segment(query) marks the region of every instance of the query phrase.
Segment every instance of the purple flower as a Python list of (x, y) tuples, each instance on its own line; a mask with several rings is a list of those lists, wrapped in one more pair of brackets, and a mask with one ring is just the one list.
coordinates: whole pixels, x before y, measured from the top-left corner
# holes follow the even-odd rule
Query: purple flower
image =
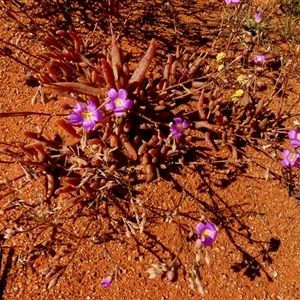
[(111, 286), (113, 277), (111, 275), (109, 276), (108, 276), (102, 280), (100, 284), (101, 284), (101, 286), (108, 288)]
[(300, 126), (297, 130), (293, 130), (289, 131), (288, 135), (290, 140), (290, 143), (292, 147), (299, 147), (300, 145)]
[(102, 120), (103, 112), (100, 110), (98, 110), (96, 104), (92, 101), (87, 101), (87, 106), (85, 106), (79, 103), (76, 103), (76, 107), (73, 110), (74, 113), (70, 114), (68, 117), (69, 120), (72, 125), (82, 125), (85, 131), (89, 132), (90, 131), (95, 129), (96, 122), (101, 122)]
[(208, 221), (204, 224), (202, 223), (198, 223), (196, 227), (196, 231), (197, 233), (200, 237), (199, 242), (200, 240), (200, 246), (212, 246), (212, 245), (216, 239), (218, 231), (214, 225)]
[(254, 14), (254, 19), (256, 23), (260, 23), (262, 21), (263, 15), (262, 13), (258, 12)]
[(256, 63), (265, 63), (266, 61), (266, 56), (264, 55), (256, 55), (255, 57), (254, 55), (253, 61)]
[(110, 99), (110, 102), (105, 105), (106, 110), (113, 110), (115, 115), (118, 116), (122, 116), (126, 110), (132, 109), (133, 101), (129, 99), (127, 99), (128, 94), (126, 90), (122, 89), (121, 89), (117, 92), (115, 89), (111, 88), (107, 93)]
[(227, 5), (230, 4), (239, 4), (240, 2), (240, 0), (225, 0), (225, 1)]
[(282, 164), (285, 168), (286, 167), (290, 166), (292, 168), (296, 167), (300, 161), (300, 154), (295, 152), (291, 152), (288, 150), (284, 150), (282, 153), (282, 154), (284, 158), (282, 162)]
[(178, 117), (176, 117), (175, 119), (174, 117), (175, 124), (171, 125), (170, 130), (171, 134), (176, 138), (180, 138), (181, 137), (184, 130), (190, 127), (187, 121), (182, 119)]

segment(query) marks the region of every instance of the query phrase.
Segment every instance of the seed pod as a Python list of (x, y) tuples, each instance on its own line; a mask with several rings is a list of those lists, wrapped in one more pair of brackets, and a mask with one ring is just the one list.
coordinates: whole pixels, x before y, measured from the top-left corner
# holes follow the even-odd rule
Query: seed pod
[(92, 183), (91, 183), (90, 187), (95, 190), (96, 190), (100, 189), (103, 185), (102, 186), (100, 182), (94, 182)]
[(104, 178), (103, 177), (100, 181), (100, 185), (103, 186), (108, 182), (108, 180)]
[(139, 156), (143, 154), (145, 152), (146, 152), (149, 147), (149, 145), (148, 144), (144, 142), (139, 148), (138, 150), (138, 154)]
[(220, 104), (216, 105), (212, 112), (213, 114), (217, 113), (220, 109), (220, 105), (218, 105)]
[(99, 157), (93, 157), (91, 161), (91, 165), (95, 167), (97, 167), (101, 165), (102, 163), (102, 159)]
[(70, 203), (74, 205), (79, 203), (83, 201), (85, 198), (85, 196), (83, 195), (79, 195), (81, 196), (77, 196), (69, 200)]
[(169, 81), (170, 84), (174, 83), (176, 76), (177, 67), (178, 63), (178, 60), (175, 60), (172, 65), (171, 68), (170, 74)]
[(208, 65), (206, 65), (203, 70), (203, 75), (207, 75), (210, 69), (210, 66)]
[(238, 115), (235, 119), (235, 121), (237, 121), (241, 119), (244, 115), (244, 110), (243, 110), (241, 111), (240, 111)]
[(113, 176), (116, 169), (116, 165), (111, 165), (107, 171), (106, 172), (107, 175), (112, 176)]
[(88, 198), (92, 197), (93, 193), (93, 191), (90, 187), (89, 185), (85, 184), (82, 186), (82, 189), (85, 193)]
[(184, 139), (184, 140), (186, 143), (190, 143), (192, 140), (193, 139), (191, 135), (187, 135)]
[(128, 119), (124, 122), (126, 123), (123, 125), (123, 131), (127, 133), (128, 132), (130, 131), (131, 127), (131, 121), (132, 120)]
[(267, 126), (269, 121), (267, 120), (269, 119), (265, 118), (261, 121), (260, 121), (259, 125), (258, 125), (261, 130), (265, 130)]
[(152, 181), (155, 177), (155, 166), (152, 164), (148, 164), (146, 167), (146, 171), (147, 177), (146, 182), (148, 182)]
[(169, 150), (166, 156), (167, 158), (178, 155), (178, 151)]
[(140, 136), (136, 135), (133, 140), (132, 143), (132, 145), (136, 148), (138, 148), (139, 144), (140, 146), (141, 140)]
[(160, 152), (162, 157), (165, 157), (169, 149), (169, 147), (164, 144), (161, 149)]
[(51, 197), (54, 191), (55, 185), (55, 180), (53, 174), (49, 173), (46, 174), (47, 184), (47, 190), (46, 197), (49, 198)]
[(196, 88), (200, 88), (204, 86), (206, 83), (207, 82), (193, 81), (192, 83), (192, 87)]
[(78, 157), (70, 157), (69, 160), (70, 163), (76, 165), (80, 168), (86, 167), (88, 166), (88, 162), (83, 159), (82, 159)]
[(250, 126), (251, 128), (255, 128), (257, 123), (257, 119), (256, 118), (252, 118), (252, 120), (250, 122)]
[(130, 159), (135, 160), (137, 160), (138, 156), (138, 155), (128, 139), (125, 135), (122, 135), (121, 140), (121, 142), (124, 147), (127, 151)]
[(88, 143), (89, 145), (94, 146), (102, 146), (103, 148), (104, 144), (103, 141), (101, 139), (95, 138), (88, 141)]
[(215, 118), (218, 124), (218, 125), (222, 126), (223, 124), (223, 117), (221, 113), (219, 112), (221, 111), (216, 111), (215, 114)]
[(187, 73), (184, 74), (179, 78), (178, 83), (182, 83), (188, 80), (189, 77)]
[(154, 111), (161, 111), (165, 109), (166, 107), (165, 106), (157, 105), (155, 106), (154, 107)]
[(157, 135), (153, 135), (150, 140), (149, 140), (147, 144), (150, 146), (154, 146), (157, 145), (157, 144), (159, 140), (158, 136)]
[(152, 160), (151, 160), (153, 164), (157, 164), (158, 160), (158, 158), (157, 157), (153, 157)]
[(219, 98), (220, 94), (220, 88), (217, 86), (216, 85), (214, 92), (213, 91), (213, 96), (215, 99)]
[(157, 149), (151, 148), (153, 149), (151, 149), (147, 152), (153, 157), (158, 157), (159, 153)]
[(166, 81), (167, 84), (168, 82), (169, 77), (172, 64), (173, 59), (173, 55), (170, 55), (169, 53), (168, 57), (166, 65), (165, 65), (163, 77)]
[(227, 139), (227, 133), (225, 130), (222, 134), (222, 142), (224, 142), (225, 143)]
[(55, 194), (57, 195), (65, 193), (70, 193), (68, 192), (76, 191), (77, 189), (76, 187), (72, 186), (68, 185), (70, 186), (59, 187), (61, 188), (56, 189)]
[(81, 178), (75, 177), (68, 177), (66, 178), (62, 181), (66, 184), (71, 185), (76, 187), (77, 186), (81, 183)]
[(150, 162), (151, 158), (150, 154), (147, 152), (145, 153), (144, 154), (142, 158), (141, 163), (142, 165), (146, 165)]
[(223, 124), (228, 124), (228, 118), (225, 116), (222, 117)]
[(252, 137), (252, 136), (254, 132), (254, 128), (250, 128), (250, 130), (248, 134), (248, 137)]
[(118, 138), (116, 134), (114, 133), (113, 132), (110, 138), (110, 147), (113, 148), (118, 147)]
[(143, 123), (139, 125), (139, 129), (146, 130), (151, 130), (152, 128), (153, 127), (149, 124), (147, 123)]
[(238, 124), (235, 126), (234, 133), (236, 133), (240, 130), (241, 126), (242, 125)]
[(264, 104), (264, 100), (263, 99), (259, 100), (259, 101), (256, 106), (255, 115), (258, 115), (262, 109)]
[(249, 115), (248, 115), (244, 122), (240, 125), (244, 126), (247, 125), (251, 120), (253, 118)]
[(215, 106), (215, 104), (213, 100), (209, 101), (208, 107), (210, 111), (213, 111)]

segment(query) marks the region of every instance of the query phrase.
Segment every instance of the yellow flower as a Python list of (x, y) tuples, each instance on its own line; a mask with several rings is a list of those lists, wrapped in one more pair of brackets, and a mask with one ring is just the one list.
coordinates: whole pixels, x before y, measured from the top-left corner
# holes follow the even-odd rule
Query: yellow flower
[(231, 97), (232, 101), (235, 102), (236, 102), (243, 96), (244, 92), (242, 89), (238, 89), (238, 91), (237, 89)]
[(221, 52), (217, 54), (216, 59), (217, 63), (222, 63), (224, 59), (226, 56), (227, 55), (223, 52)]
[(220, 64), (222, 65), (219, 65), (217, 69), (218, 71), (219, 72), (223, 70), (224, 68), (224, 64)]
[(243, 83), (245, 79), (243, 75), (239, 75), (236, 80), (237, 80), (238, 83), (242, 84)]

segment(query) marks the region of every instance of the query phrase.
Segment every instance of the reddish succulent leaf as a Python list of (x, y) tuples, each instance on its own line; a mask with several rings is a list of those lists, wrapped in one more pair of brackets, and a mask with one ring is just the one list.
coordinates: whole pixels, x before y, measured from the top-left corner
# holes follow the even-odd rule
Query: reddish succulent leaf
[(96, 96), (100, 94), (100, 89), (85, 84), (73, 82), (58, 82), (56, 83), (48, 85), (48, 84), (43, 85), (47, 88), (52, 88), (56, 89), (60, 91), (62, 90), (67, 92), (71, 92), (75, 93), (88, 95), (91, 96)]
[(141, 60), (137, 68), (136, 68), (129, 81), (129, 85), (127, 89), (128, 91), (129, 89), (131, 93), (134, 91), (133, 87), (140, 84), (144, 78), (147, 71), (152, 61), (156, 51), (157, 43), (155, 39), (151, 39), (150, 45), (146, 53), (142, 59)]
[(60, 126), (70, 134), (76, 138), (81, 138), (81, 136), (77, 133), (75, 129), (70, 123), (63, 119), (58, 119), (57, 122), (58, 125)]

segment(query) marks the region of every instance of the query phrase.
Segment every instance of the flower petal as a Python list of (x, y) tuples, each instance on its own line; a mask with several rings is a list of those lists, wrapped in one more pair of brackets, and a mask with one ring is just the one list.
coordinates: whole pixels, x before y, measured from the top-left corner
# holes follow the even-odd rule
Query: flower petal
[(213, 244), (215, 239), (211, 237), (207, 237), (203, 242), (202, 240), (202, 246), (212, 246), (212, 244)]
[(127, 109), (128, 110), (130, 110), (132, 108), (133, 102), (132, 100), (126, 99), (128, 100), (124, 100), (123, 103), (123, 107)]
[(290, 151), (288, 150), (284, 150), (282, 153), (282, 154), (284, 157), (288, 157), (290, 155)]
[(206, 228), (205, 224), (201, 223), (198, 223), (196, 226), (196, 231), (198, 235), (201, 235), (202, 233)]
[(182, 135), (181, 131), (177, 128), (177, 125), (173, 125), (170, 127), (170, 131), (172, 135), (176, 138), (180, 138)]
[(288, 167), (290, 163), (290, 162), (286, 157), (284, 160), (283, 159), (281, 163), (283, 167)]
[(101, 110), (96, 110), (92, 112), (92, 120), (96, 122), (100, 122), (98, 123), (102, 122), (103, 115), (103, 111)]
[(112, 100), (116, 100), (114, 99), (118, 98), (118, 93), (115, 89), (111, 88), (107, 93), (107, 94), (111, 99)]
[(176, 117), (172, 120), (174, 120), (176, 125), (178, 125), (182, 123), (182, 119), (180, 117)]
[(105, 108), (108, 110), (113, 110), (117, 107), (116, 106), (113, 99), (111, 101), (106, 104), (105, 103)]
[(73, 112), (78, 113), (80, 113), (86, 110), (86, 107), (83, 105), (77, 102), (75, 106), (75, 108), (73, 108)]
[(84, 120), (82, 124), (83, 128), (88, 132), (94, 130), (95, 128), (95, 122), (92, 120)]
[(72, 125), (81, 125), (83, 123), (84, 119), (81, 113), (73, 113), (75, 114), (71, 114), (67, 117), (69, 121)]
[(87, 105), (86, 109), (91, 112), (96, 110), (97, 108), (97, 106), (95, 102), (91, 101), (87, 101)]
[(127, 100), (128, 92), (124, 89), (120, 89), (118, 92), (117, 97), (123, 100), (123, 101), (126, 100)]
[(207, 221), (205, 225), (206, 229), (209, 229), (211, 231), (216, 231), (216, 229), (214, 225), (208, 221)]
[(115, 109), (114, 112), (115, 116), (119, 117), (123, 115), (125, 111), (126, 110), (122, 107), (119, 107)]
[(100, 284), (105, 287), (108, 288), (111, 286), (112, 282), (112, 276), (107, 276), (109, 277), (104, 278), (101, 282)]
[(300, 140), (296, 139), (292, 139), (290, 142), (290, 145), (293, 147), (299, 147), (300, 145)]
[(185, 119), (182, 124), (182, 127), (185, 129), (189, 128), (190, 125), (189, 124)]
[(292, 130), (288, 132), (288, 137), (291, 139), (296, 139), (297, 137), (297, 132), (294, 130)]

